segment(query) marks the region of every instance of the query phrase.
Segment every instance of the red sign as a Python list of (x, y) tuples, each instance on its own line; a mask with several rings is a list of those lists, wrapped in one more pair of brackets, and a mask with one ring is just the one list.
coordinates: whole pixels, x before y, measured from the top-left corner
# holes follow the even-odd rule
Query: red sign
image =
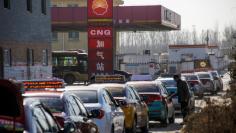
[(88, 48), (91, 49), (112, 49), (112, 40), (113, 42), (112, 38), (100, 38), (102, 39), (98, 38), (100, 39), (94, 38), (96, 39), (90, 38), (88, 42), (89, 44)]
[(108, 19), (112, 19), (113, 9), (113, 0), (89, 0), (87, 1), (88, 3), (88, 19), (104, 19), (104, 18)]
[[(96, 22), (94, 23), (89, 23), (88, 32), (88, 61), (89, 66), (88, 68), (90, 76), (92, 75), (90, 74), (107, 74), (105, 73), (111, 74), (113, 71), (113, 30), (112, 26), (113, 22), (112, 23), (113, 15), (113, 0), (89, 0), (87, 2), (88, 6), (87, 4), (88, 13), (87, 14), (88, 22)], [(104, 22), (106, 26), (97, 26), (97, 22), (102, 25), (103, 25)], [(108, 21), (111, 26), (107, 26)]]
[(105, 74), (106, 73), (111, 73), (113, 70), (113, 63), (111, 62), (104, 62), (100, 61), (102, 62), (98, 61), (93, 61), (91, 62), (90, 62), (89, 66), (89, 70), (90, 74), (94, 74), (101, 73)]
[(112, 27), (89, 27), (88, 32), (89, 39), (90, 38), (107, 38), (105, 37), (111, 38), (113, 34), (113, 32)]
[(112, 49), (110, 50), (111, 49), (107, 50), (101, 49), (100, 50), (94, 49), (95, 50), (90, 50), (89, 53), (88, 57), (91, 62), (92, 60), (99, 61), (108, 61), (112, 62), (113, 58), (112, 53)]

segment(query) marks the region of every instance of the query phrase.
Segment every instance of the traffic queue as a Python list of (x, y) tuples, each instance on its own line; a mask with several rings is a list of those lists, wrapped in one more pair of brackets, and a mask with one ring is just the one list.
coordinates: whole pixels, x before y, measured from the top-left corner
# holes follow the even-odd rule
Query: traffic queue
[(0, 132), (6, 133), (10, 132), (43, 133), (47, 132), (60, 133), (122, 133), (127, 132), (133, 133), (141, 131), (142, 132), (149, 132), (149, 121), (159, 121), (164, 126), (175, 122), (175, 115), (178, 102), (172, 98), (168, 97), (172, 94), (171, 87), (169, 90), (162, 80), (150, 81), (132, 81), (127, 82), (124, 76), (120, 75), (101, 75), (95, 77), (93, 83), (86, 86), (76, 85), (77, 84), (66, 86), (63, 80), (55, 78), (42, 80), (16, 81), (0, 80), (1, 91), (0, 102), (5, 108), (0, 108)]

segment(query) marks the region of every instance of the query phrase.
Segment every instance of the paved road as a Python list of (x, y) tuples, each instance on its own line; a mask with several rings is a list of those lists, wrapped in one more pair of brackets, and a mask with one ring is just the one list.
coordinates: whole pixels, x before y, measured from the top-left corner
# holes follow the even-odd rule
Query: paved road
[[(182, 127), (183, 126), (179, 124), (182, 122), (182, 118), (180, 114), (176, 116), (175, 122), (174, 124), (170, 124), (168, 127), (162, 127), (159, 122), (157, 122), (151, 121), (150, 124), (150, 133), (180, 133), (180, 130)], [(197, 99), (195, 101), (195, 111), (201, 111), (199, 110), (206, 106), (206, 103), (204, 99), (210, 98), (212, 100), (216, 100), (220, 101), (222, 96), (223, 96), (227, 93), (225, 91), (229, 89), (228, 85), (229, 79), (230, 81), (229, 75), (225, 74), (227, 75), (224, 75), (223, 80), (224, 86), (224, 90), (223, 92), (219, 92), (218, 94), (213, 96), (206, 94), (203, 99)]]

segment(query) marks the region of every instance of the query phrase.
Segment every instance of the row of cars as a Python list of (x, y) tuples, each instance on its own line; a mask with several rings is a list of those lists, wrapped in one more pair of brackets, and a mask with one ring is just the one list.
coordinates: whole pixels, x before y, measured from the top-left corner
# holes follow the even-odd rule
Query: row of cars
[[(0, 132), (9, 132), (13, 130), (17, 132), (42, 133), (46, 132), (71, 133), (119, 133), (129, 132), (134, 133), (140, 130), (143, 132), (148, 132), (150, 120), (160, 121), (165, 127), (170, 123), (174, 123), (175, 117), (175, 110), (174, 99), (169, 98), (170, 93), (162, 81), (146, 81), (124, 82), (124, 76), (98, 76), (94, 78), (96, 83), (86, 86), (64, 86), (64, 82), (58, 79), (27, 81), (22, 81), (18, 83), (13, 83), (2, 79), (0, 83), (2, 89), (1, 89), (1, 105), (6, 105), (6, 108), (0, 110)], [(11, 101), (13, 103), (3, 103), (7, 100)], [(12, 110), (15, 113), (7, 113)], [(12, 99), (12, 97), (16, 97), (17, 99)]]
[(213, 94), (217, 94), (218, 92), (223, 90), (223, 83), (221, 78), (224, 76), (220, 76), (217, 71), (204, 71), (202, 72), (186, 73), (182, 73), (181, 76), (185, 78), (188, 83), (189, 83), (191, 87), (193, 87), (195, 95), (199, 96), (200, 98), (203, 97), (204, 93), (207, 92)]

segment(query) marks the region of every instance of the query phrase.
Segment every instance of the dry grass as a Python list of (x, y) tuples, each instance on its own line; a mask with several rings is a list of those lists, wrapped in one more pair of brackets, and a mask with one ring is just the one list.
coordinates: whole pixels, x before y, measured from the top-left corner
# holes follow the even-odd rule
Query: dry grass
[[(231, 88), (226, 97), (222, 98), (226, 101), (221, 104), (216, 103), (216, 101), (211, 101), (207, 100), (207, 106), (198, 113), (193, 114), (188, 117), (188, 121), (186, 125), (182, 130), (183, 133), (236, 133), (236, 83), (234, 83), (229, 87)], [(228, 101), (229, 97), (230, 98), (230, 105)]]

